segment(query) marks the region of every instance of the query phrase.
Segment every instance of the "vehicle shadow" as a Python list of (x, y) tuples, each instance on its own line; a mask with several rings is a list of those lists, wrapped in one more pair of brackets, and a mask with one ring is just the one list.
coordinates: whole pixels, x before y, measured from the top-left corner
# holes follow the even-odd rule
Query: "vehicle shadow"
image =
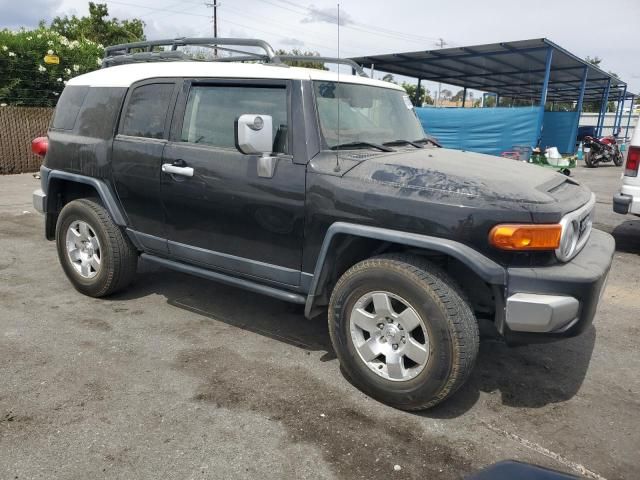
[(611, 233), (616, 241), (616, 251), (621, 251), (629, 253), (640, 253), (640, 219), (636, 219), (632, 220), (628, 220), (616, 226)]
[[(534, 408), (568, 400), (577, 393), (584, 380), (594, 347), (596, 335), (596, 329), (592, 327), (579, 337), (551, 343), (510, 348), (489, 330), (481, 336), (480, 352), (474, 369), (467, 383), (447, 401), (433, 409), (419, 414), (434, 418), (454, 418), (465, 413), (478, 401), (481, 392), (500, 394), (501, 403), (508, 406)], [(136, 282), (124, 292), (108, 297), (114, 301), (142, 298), (152, 295), (163, 295), (169, 305), (197, 314), (204, 318), (255, 333), (309, 351), (325, 353), (319, 360), (328, 361), (336, 359), (330, 340), (324, 314), (312, 319), (305, 319), (302, 305), (293, 305), (274, 299), (141, 262)], [(216, 332), (209, 320), (187, 324), (191, 337), (205, 339)]]
[[(336, 358), (332, 348), (325, 318), (319, 317), (309, 320), (304, 317), (304, 306), (293, 304), (218, 283), (166, 269), (141, 260), (135, 282), (123, 292), (110, 296), (108, 300), (118, 301), (141, 298), (151, 295), (163, 295), (169, 305), (195, 313), (203, 317), (254, 333), (310, 351), (324, 351), (321, 361), (328, 361)], [(207, 322), (201, 322), (193, 327), (201, 330), (196, 333), (207, 338)]]
[(497, 338), (481, 338), (479, 355), (474, 369), (468, 381), (447, 401), (431, 410), (420, 414), (432, 418), (455, 418), (472, 408), (478, 400), (481, 392), (498, 395), (500, 404), (512, 407), (537, 408), (571, 399), (579, 390), (585, 378), (592, 355), (596, 338), (596, 329), (592, 325), (588, 330), (578, 337), (566, 339), (556, 342), (515, 347), (510, 347)]

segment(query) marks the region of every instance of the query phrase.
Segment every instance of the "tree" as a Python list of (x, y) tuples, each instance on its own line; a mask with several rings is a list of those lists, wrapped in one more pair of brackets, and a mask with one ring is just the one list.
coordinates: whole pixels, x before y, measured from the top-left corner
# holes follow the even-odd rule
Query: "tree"
[(484, 107), (495, 107), (497, 98), (496, 95), (485, 95), (484, 98)]
[(595, 66), (598, 67), (602, 61), (602, 59), (601, 58), (597, 56), (593, 57), (587, 56), (585, 59), (586, 62), (590, 63)]
[(463, 99), (464, 93), (464, 89), (460, 89), (456, 94), (452, 96), (451, 100), (456, 102), (464, 100)]
[(396, 84), (393, 74), (387, 73), (382, 77), (382, 81), (384, 81)]
[[(601, 105), (601, 101), (597, 101), (593, 102), (587, 102), (583, 104), (583, 112), (596, 113), (600, 111)], [(603, 59), (597, 56), (594, 57), (586, 56), (585, 61), (601, 69), (600, 64), (602, 63)], [(606, 111), (609, 112), (616, 112), (616, 106), (614, 101), (608, 101)], [(616, 73), (611, 71), (607, 71), (608, 74), (616, 78), (620, 76)]]
[(417, 88), (417, 85), (407, 83), (403, 81), (402, 86), (406, 92), (413, 104), (415, 106), (419, 107), (425, 104), (433, 105), (433, 100), (428, 89), (425, 89), (422, 85), (420, 88), (418, 97), (417, 102), (415, 97)]
[[(67, 80), (78, 75), (100, 68), (104, 52), (103, 44), (144, 39), (142, 28), (143, 22), (137, 19), (121, 21), (105, 18), (108, 13), (105, 5), (97, 5), (90, 3), (90, 17), (55, 18), (50, 28), (42, 21), (36, 29), (30, 30), (23, 28), (16, 31), (0, 30), (0, 105), (54, 106)], [(60, 63), (45, 63), (45, 56), (57, 58)]]
[[(300, 67), (317, 69), (322, 70), (328, 70), (323, 62), (319, 61), (305, 60), (285, 60), (287, 64), (296, 67)], [(280, 49), (275, 52), (277, 56), (278, 55), (283, 55), (306, 56), (312, 57), (315, 56), (320, 56), (320, 52), (310, 51), (302, 51), (298, 49), (294, 49), (289, 52), (282, 49)]]
[[(90, 40), (105, 46), (145, 40), (144, 29), (145, 24), (141, 19), (121, 20), (114, 18), (108, 19), (108, 6), (104, 4), (89, 2), (89, 17), (79, 17), (75, 15), (54, 18), (49, 26), (50, 29), (62, 35), (71, 41)], [(44, 21), (39, 26), (44, 27)]]
[(451, 100), (452, 95), (453, 95), (451, 91), (448, 89), (442, 89), (440, 93), (440, 100), (442, 99), (447, 100)]

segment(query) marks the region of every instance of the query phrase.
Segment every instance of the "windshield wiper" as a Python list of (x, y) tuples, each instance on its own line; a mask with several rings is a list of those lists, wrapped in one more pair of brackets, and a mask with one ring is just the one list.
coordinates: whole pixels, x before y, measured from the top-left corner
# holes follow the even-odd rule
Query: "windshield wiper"
[(402, 139), (397, 139), (399, 140), (388, 141), (390, 142), (385, 142), (382, 144), (386, 146), (389, 145), (410, 145), (416, 148), (424, 148), (424, 146), (416, 142), (411, 141)]
[(437, 140), (432, 137), (423, 137), (423, 138), (415, 140), (414, 139), (414, 143), (430, 143), (438, 147), (442, 147), (442, 146)]
[(356, 148), (373, 148), (378, 149), (384, 152), (394, 152), (395, 150), (386, 146), (375, 143), (363, 141), (353, 141), (355, 142), (350, 142), (337, 145), (330, 147), (331, 150), (345, 149)]

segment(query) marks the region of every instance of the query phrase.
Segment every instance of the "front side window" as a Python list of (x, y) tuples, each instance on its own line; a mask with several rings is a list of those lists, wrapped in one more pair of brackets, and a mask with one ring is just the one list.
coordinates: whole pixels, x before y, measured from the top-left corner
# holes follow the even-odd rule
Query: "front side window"
[(406, 92), (394, 89), (372, 86), (324, 81), (313, 81), (322, 136), (329, 148), (353, 142), (366, 142), (380, 144), (397, 140), (406, 140), (412, 141), (424, 138), (424, 132)]
[(288, 122), (286, 89), (282, 87), (224, 86), (194, 86), (190, 91), (184, 116), (181, 139), (184, 142), (203, 144), (224, 148), (235, 149), (235, 123), (242, 114), (260, 114), (273, 116), (273, 152), (282, 153), (287, 153)]
[(164, 137), (165, 124), (170, 101), (174, 87), (174, 83), (159, 83), (139, 86), (132, 93), (123, 116), (120, 133), (126, 135), (160, 139)]

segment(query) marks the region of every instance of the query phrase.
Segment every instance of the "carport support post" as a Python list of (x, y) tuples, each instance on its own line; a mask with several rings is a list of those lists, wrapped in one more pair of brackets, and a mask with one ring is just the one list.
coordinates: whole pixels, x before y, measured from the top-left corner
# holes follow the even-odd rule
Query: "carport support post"
[(421, 82), (421, 78), (418, 78), (418, 80), (416, 92), (414, 96), (414, 105), (419, 107), (423, 106), (420, 104), (419, 106), (418, 104), (420, 96)]
[(462, 107), (463, 109), (465, 106), (466, 99), (467, 93), (467, 87), (464, 87), (463, 90)]
[(574, 122), (573, 130), (573, 134), (570, 141), (575, 143), (577, 137), (580, 119), (582, 111), (585, 91), (587, 82), (588, 74), (588, 67), (585, 67), (583, 73), (579, 95), (576, 106), (576, 114)]
[(631, 98), (631, 103), (629, 111), (628, 119), (625, 133), (625, 137), (628, 137), (629, 130), (632, 113), (634, 104), (635, 97), (632, 93)]
[(627, 86), (625, 85), (621, 95), (619, 91), (618, 102), (618, 107), (616, 111), (616, 120), (614, 128), (614, 134), (618, 135), (621, 129), (621, 126), (624, 106), (626, 95)]
[(603, 93), (599, 115), (598, 125), (596, 131), (596, 136), (600, 137), (604, 126), (604, 121), (608, 105), (608, 101), (611, 82), (611, 78), (609, 78), (606, 85), (605, 89)]
[(537, 128), (538, 136), (536, 146), (540, 146), (542, 138), (542, 133), (544, 117), (545, 106), (547, 97), (548, 89), (550, 79), (551, 67), (553, 55), (553, 49), (549, 48), (547, 51), (545, 66), (545, 73), (540, 99), (540, 107), (538, 115)]

